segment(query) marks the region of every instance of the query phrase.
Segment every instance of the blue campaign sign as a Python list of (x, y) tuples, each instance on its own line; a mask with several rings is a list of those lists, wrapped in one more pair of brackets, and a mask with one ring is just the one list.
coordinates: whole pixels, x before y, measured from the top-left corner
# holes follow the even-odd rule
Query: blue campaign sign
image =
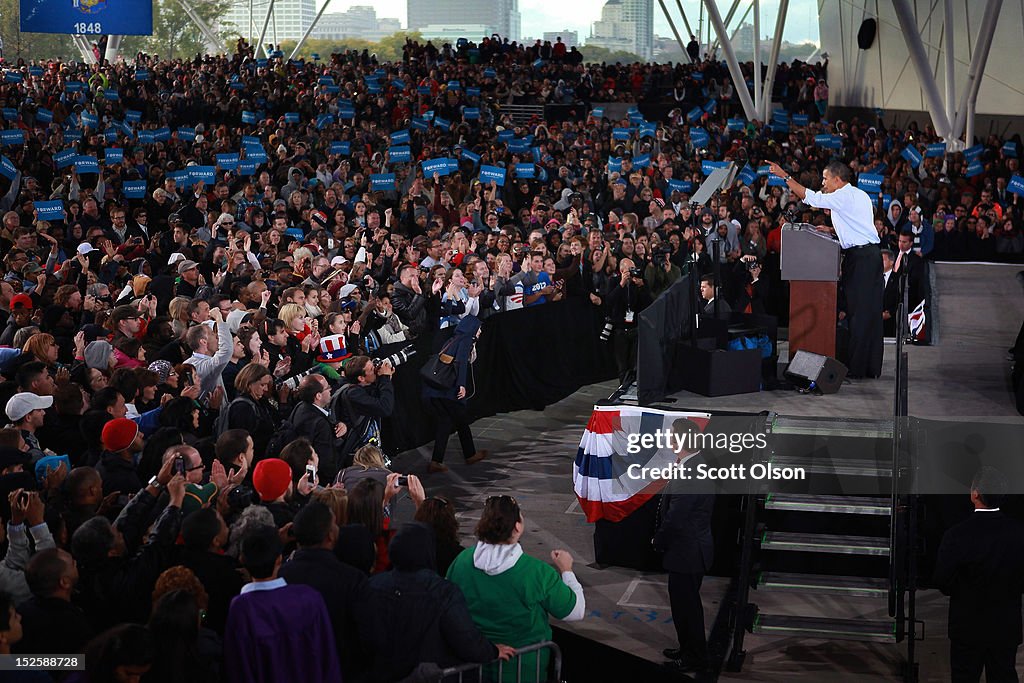
[(748, 164), (741, 170), (737, 177), (745, 185), (751, 185), (757, 180), (757, 172), (752, 168)]
[(81, 116), (81, 122), (83, 127), (90, 128), (97, 128), (99, 124), (98, 116), (94, 114), (86, 112), (83, 112)]
[(517, 154), (527, 154), (530, 150), (530, 140), (526, 139), (517, 139), (519, 138), (509, 141), (508, 146), (510, 152)]
[(105, 140), (109, 143), (113, 143), (116, 141), (118, 134), (118, 129), (113, 126), (109, 126), (104, 132), (104, 136)]
[(17, 174), (17, 169), (11, 160), (4, 156), (0, 155), (0, 174), (13, 181)]
[(447, 158), (448, 168), (449, 174), (453, 173), (457, 173), (459, 169), (459, 163), (458, 159), (452, 158)]
[(857, 186), (861, 189), (870, 194), (876, 194), (880, 193), (882, 183), (884, 179), (884, 176), (876, 174), (862, 173), (858, 177)]
[(415, 130), (429, 130), (430, 123), (422, 118), (414, 117), (411, 121), (411, 128)]
[(946, 143), (942, 142), (943, 143), (934, 143), (927, 145), (925, 156), (930, 157), (940, 157), (945, 155), (946, 151)]
[(241, 116), (241, 121), (243, 124), (247, 124), (251, 125), (256, 123), (256, 114), (251, 111), (247, 111), (243, 110)]
[(781, 177), (770, 174), (769, 173), (767, 186), (771, 187), (775, 186), (779, 186), (786, 187), (786, 181)]
[(73, 164), (77, 154), (76, 150), (69, 148), (55, 154), (52, 157), (55, 164), (58, 169), (62, 169)]
[(397, 90), (406, 90), (406, 85), (404, 81), (400, 79), (394, 79), (390, 84)]
[(1004, 155), (1008, 157), (1017, 158), (1017, 143), (1011, 140), (1003, 144), (1002, 150)]
[(354, 107), (350, 106), (340, 106), (338, 112), (338, 117), (341, 119), (354, 119), (356, 115)]
[(136, 180), (134, 181), (125, 181), (122, 187), (124, 196), (128, 199), (142, 199), (146, 196), (147, 185), (145, 180)]
[(154, 141), (167, 141), (171, 139), (171, 132), (169, 127), (163, 127), (153, 131)]
[(690, 130), (690, 140), (694, 147), (701, 148), (706, 147), (710, 141), (710, 137), (706, 130), (702, 128), (694, 128)]
[(389, 159), (389, 163), (402, 163), (411, 161), (411, 151), (409, 146), (391, 146), (388, 153)]
[(179, 127), (177, 130), (177, 136), (179, 140), (190, 142), (194, 142), (196, 138), (196, 132), (195, 128), (189, 127)]
[(386, 174), (371, 174), (371, 189), (373, 190), (390, 191), (395, 189), (395, 173), (388, 173)]
[(717, 107), (717, 100), (711, 99), (703, 106), (703, 110), (707, 113), (714, 113)]
[(461, 85), (458, 80), (449, 80), (446, 87), (450, 90), (461, 90)]
[(977, 144), (969, 148), (965, 149), (963, 153), (965, 158), (970, 161), (980, 156), (984, 151), (984, 146), (980, 144)]
[(481, 159), (480, 155), (466, 149), (461, 149), (461, 158), (467, 159), (471, 161), (475, 164), (479, 164)]
[(645, 122), (644, 115), (638, 111), (637, 112), (633, 112), (628, 115), (628, 119), (631, 124), (637, 124)]
[(125, 121), (132, 123), (138, 123), (141, 122), (142, 112), (137, 110), (129, 110), (131, 109), (125, 111)]
[(889, 194), (882, 194), (882, 206), (883, 210), (888, 211), (890, 205), (892, 201), (892, 196)]
[(789, 121), (773, 120), (770, 126), (774, 133), (788, 133), (790, 130), (790, 125)]
[(650, 167), (651, 162), (650, 155), (644, 155), (635, 157), (632, 161), (634, 168), (646, 168)]
[(480, 97), (481, 91), (479, 87), (466, 87), (465, 92), (467, 97)]
[(241, 156), (237, 153), (219, 153), (215, 155), (216, 165), (219, 169), (234, 171), (237, 169), (239, 162)]
[(86, 89), (85, 83), (78, 81), (67, 81), (65, 84), (65, 90), (69, 93), (76, 93), (82, 91)]
[(392, 132), (390, 136), (390, 141), (392, 145), (407, 145), (410, 141), (410, 133), (408, 129)]
[(615, 140), (629, 140), (631, 136), (631, 129), (627, 128), (613, 128), (612, 139)]
[(37, 201), (33, 203), (38, 219), (50, 221), (57, 220), (63, 220), (65, 216), (64, 206), (62, 200), (55, 200), (51, 201)]
[(150, 81), (150, 74), (148, 70), (144, 69), (136, 69), (134, 76), (135, 81)]
[(770, 165), (762, 165), (757, 168), (757, 175), (761, 177), (770, 176)]
[(693, 186), (692, 182), (673, 179), (668, 181), (668, 185), (670, 192), (688, 193), (692, 192)]
[(433, 125), (441, 129), (446, 130), (452, 126), (451, 122), (441, 117), (433, 117)]
[(1007, 191), (1020, 195), (1024, 195), (1024, 178), (1019, 175), (1013, 175), (1011, 178), (1007, 186)]
[(15, 71), (7, 71), (4, 75), (4, 80), (5, 82), (18, 84), (23, 82), (23, 75)]
[(251, 176), (255, 175), (258, 164), (253, 161), (240, 161), (237, 168), (237, 171), (240, 176)]
[(265, 148), (261, 145), (245, 145), (244, 148), (245, 156), (245, 160), (250, 162), (263, 163), (268, 162), (268, 157)]
[(608, 173), (622, 173), (622, 159), (614, 157), (609, 157), (608, 162)]
[(28, 69), (30, 76), (37, 77), (41, 77), (44, 72), (43, 68), (40, 66), (30, 66)]
[(722, 161), (717, 161), (703, 160), (701, 164), (701, 172), (706, 176), (711, 174), (715, 169), (722, 168), (727, 168), (730, 162)]
[(480, 113), (479, 108), (472, 108), (468, 107), (463, 110), (463, 118), (466, 120), (478, 120), (480, 117)]
[(105, 88), (104, 91), (104, 97), (108, 100), (115, 101), (119, 101), (119, 91), (115, 88)]
[(655, 137), (657, 130), (657, 123), (651, 122), (644, 122), (639, 124), (638, 133), (640, 138), (649, 137)]
[(153, 31), (153, 21), (152, 2), (136, 0), (20, 0), (20, 31), (27, 32), (84, 35), (122, 34), (127, 35), (151, 35)]
[(216, 168), (213, 166), (192, 166), (188, 168), (189, 175), (193, 183), (193, 184), (201, 181), (209, 185), (215, 184), (216, 180)]
[(776, 109), (772, 111), (772, 121), (787, 122), (787, 124), (790, 120), (789, 112), (783, 109)]
[(106, 148), (104, 151), (104, 164), (106, 165), (119, 164), (124, 162), (124, 150), (121, 148)]
[(18, 129), (6, 130), (0, 131), (0, 144), (7, 146), (16, 146), (24, 144), (25, 140), (23, 131)]
[(150, 130), (145, 130), (138, 133), (138, 139), (140, 144), (153, 144), (155, 140), (154, 132)]
[(480, 182), (484, 184), (489, 184), (493, 181), (499, 186), (504, 187), (506, 171), (504, 168), (493, 166), (487, 166), (485, 165), (480, 167), (479, 178)]
[(190, 187), (194, 184), (189, 170), (180, 170), (174, 172), (168, 173), (166, 177), (174, 180), (177, 186), (184, 188)]
[(333, 122), (334, 118), (332, 114), (322, 114), (317, 117), (316, 126), (318, 130), (322, 129)]
[[(329, 94), (339, 94), (341, 91), (341, 87), (337, 85), (327, 85), (322, 87), (324, 87), (324, 91)], [(379, 92), (379, 85), (378, 90)]]
[(289, 124), (296, 124), (300, 123), (300, 117), (299, 113), (295, 112), (287, 112), (285, 115), (285, 122)]
[(425, 85), (420, 85), (417, 89), (418, 94), (423, 95), (430, 95), (431, 91), (430, 87)]
[(50, 110), (45, 108), (39, 107), (36, 113), (36, 118), (37, 122), (48, 124), (53, 122), (53, 112)]
[(702, 108), (698, 106), (699, 107), (695, 107), (688, 112), (686, 117), (689, 122), (695, 122), (700, 119), (704, 112)]
[(984, 166), (980, 159), (976, 158), (969, 162), (965, 175), (969, 178), (976, 176), (984, 172)]
[(425, 160), (420, 163), (425, 177), (432, 177), (435, 172), (440, 176), (445, 176), (449, 174), (450, 167), (448, 158), (434, 158), (436, 159)]
[(332, 141), (329, 148), (330, 154), (345, 155), (350, 155), (351, 145), (350, 141)]
[(905, 159), (915, 168), (919, 166), (923, 159), (923, 157), (919, 151), (912, 145), (907, 145), (901, 152), (901, 157)]
[(604, 111), (603, 107), (596, 107), (590, 112), (590, 117), (598, 120), (602, 119), (604, 115)]
[(731, 131), (738, 132), (742, 132), (745, 127), (745, 120), (740, 118), (729, 118), (727, 121), (727, 128)]
[(251, 146), (249, 145), (261, 146), (262, 144), (261, 140), (258, 136), (244, 135), (242, 137), (242, 142), (243, 146)]
[(6, 107), (2, 109), (2, 116), (4, 120), (9, 121), (17, 121), (18, 117), (18, 112), (16, 108)]
[(512, 139), (515, 135), (514, 131), (509, 129), (505, 129), (497, 133), (497, 140), (500, 142), (507, 142)]
[(535, 177), (536, 170), (533, 163), (520, 163), (515, 165), (514, 170), (516, 178), (524, 178), (531, 179)]
[(803, 127), (809, 125), (809, 115), (805, 114), (795, 114), (791, 116), (791, 121), (793, 125)]

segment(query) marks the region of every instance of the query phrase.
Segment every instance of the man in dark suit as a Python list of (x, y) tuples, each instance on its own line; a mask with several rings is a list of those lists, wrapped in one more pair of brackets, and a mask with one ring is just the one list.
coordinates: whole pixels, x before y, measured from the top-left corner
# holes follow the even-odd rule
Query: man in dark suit
[[(663, 650), (663, 654), (671, 660), (666, 666), (678, 672), (702, 671), (707, 668), (708, 659), (703, 607), (700, 596), (700, 589), (704, 575), (712, 566), (714, 546), (710, 527), (715, 497), (708, 493), (698, 493), (694, 482), (673, 480), (662, 494), (661, 520), (653, 540), (656, 548), (663, 551), (663, 566), (669, 573), (669, 591), (671, 611), (680, 647)], [(701, 431), (692, 421), (682, 418), (673, 422), (672, 431), (678, 437), (685, 440), (689, 434)], [(697, 456), (685, 462), (690, 472), (695, 471)], [(679, 454), (680, 460), (692, 453), (684, 449)]]
[(952, 683), (978, 683), (983, 670), (989, 683), (1018, 682), (1015, 666), (1016, 652), (1022, 641), (1022, 592), (1024, 588), (1024, 524), (1005, 516), (999, 508), (1007, 489), (1006, 479), (995, 468), (983, 467), (972, 481), (970, 497), (975, 509), (967, 519), (947, 530), (939, 548), (933, 578), (935, 585), (950, 598), (948, 626)]
[(884, 249), (882, 251), (884, 292), (883, 307), (882, 313), (884, 333), (886, 337), (894, 337), (896, 333), (896, 317), (899, 300), (899, 279), (895, 276), (894, 267), (895, 257), (891, 251)]
[[(715, 316), (715, 308), (716, 292), (715, 281), (713, 276), (708, 275), (701, 278), (700, 289), (701, 296), (704, 302), (703, 315)], [(720, 318), (726, 316), (731, 312), (731, 308), (724, 298), (718, 297), (718, 314)]]

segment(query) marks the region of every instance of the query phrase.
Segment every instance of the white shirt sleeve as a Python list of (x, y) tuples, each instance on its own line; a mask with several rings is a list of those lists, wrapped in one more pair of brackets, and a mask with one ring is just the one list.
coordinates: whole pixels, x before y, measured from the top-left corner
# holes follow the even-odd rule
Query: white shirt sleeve
[(572, 570), (561, 573), (562, 582), (572, 590), (576, 597), (576, 602), (572, 611), (561, 620), (568, 622), (580, 621), (584, 618), (586, 610), (585, 599), (582, 586)]

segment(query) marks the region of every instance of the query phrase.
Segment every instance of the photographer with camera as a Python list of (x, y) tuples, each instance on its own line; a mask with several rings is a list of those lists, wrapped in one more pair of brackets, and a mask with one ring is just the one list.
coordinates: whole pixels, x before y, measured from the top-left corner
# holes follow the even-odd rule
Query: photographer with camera
[(766, 314), (765, 304), (770, 290), (767, 279), (761, 277), (763, 269), (762, 264), (755, 255), (743, 255), (742, 260), (745, 266), (744, 278), (737, 294), (735, 309), (740, 312), (761, 315)]
[(651, 260), (644, 273), (644, 280), (648, 287), (651, 300), (655, 300), (677, 280), (681, 277), (681, 269), (671, 262), (672, 251), (671, 244), (666, 243), (659, 246), (652, 255)]
[(395, 393), (392, 379), (394, 368), (389, 360), (376, 360), (366, 356), (355, 356), (348, 361), (344, 368), (345, 384), (335, 393), (330, 404), (330, 418), (333, 423), (343, 422), (348, 430), (345, 440), (338, 452), (337, 467), (342, 468), (351, 465), (354, 452), (359, 447), (370, 444), (381, 448), (381, 426), (383, 418), (391, 416), (395, 406)]
[(625, 385), (631, 382), (635, 377), (636, 356), (637, 352), (638, 316), (652, 301), (651, 294), (645, 284), (642, 271), (638, 269), (630, 258), (622, 258), (619, 262), (619, 278), (615, 280), (607, 297), (608, 312), (613, 328), (613, 348), (620, 384)]

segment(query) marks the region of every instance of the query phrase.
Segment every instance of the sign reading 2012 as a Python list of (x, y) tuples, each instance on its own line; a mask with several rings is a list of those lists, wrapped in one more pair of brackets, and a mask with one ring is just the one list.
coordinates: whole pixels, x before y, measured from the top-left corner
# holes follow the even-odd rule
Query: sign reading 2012
[(20, 30), (26, 32), (90, 35), (152, 35), (153, 21), (152, 0), (20, 0), (21, 15)]

